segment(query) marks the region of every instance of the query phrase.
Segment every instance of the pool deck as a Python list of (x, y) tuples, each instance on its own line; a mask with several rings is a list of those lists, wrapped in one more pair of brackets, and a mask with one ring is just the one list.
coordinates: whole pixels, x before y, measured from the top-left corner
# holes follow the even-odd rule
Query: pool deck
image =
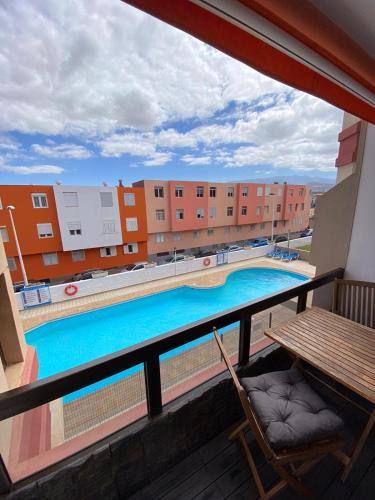
[(303, 274), (310, 277), (315, 276), (315, 267), (302, 260), (285, 263), (263, 257), (212, 268), (141, 284), (66, 301), (47, 305), (32, 309), (21, 311), (21, 317), (23, 324), (24, 330), (28, 330), (45, 322), (70, 315), (88, 311), (117, 303), (185, 285), (200, 287), (212, 287), (222, 285), (230, 273), (237, 270), (255, 267), (266, 267), (286, 270)]

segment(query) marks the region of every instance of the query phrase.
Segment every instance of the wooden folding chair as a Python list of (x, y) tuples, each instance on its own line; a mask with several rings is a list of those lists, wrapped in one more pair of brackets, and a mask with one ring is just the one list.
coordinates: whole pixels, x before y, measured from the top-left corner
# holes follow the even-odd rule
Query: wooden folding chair
[(375, 283), (371, 282), (341, 279), (335, 279), (333, 289), (332, 312), (339, 315), (368, 327), (375, 329)]
[[(246, 418), (230, 435), (230, 439), (239, 438), (241, 443), (249, 466), (256, 484), (261, 499), (269, 499), (287, 486), (291, 486), (299, 495), (312, 498), (312, 493), (300, 482), (300, 477), (321, 460), (326, 454), (331, 453), (341, 461), (341, 450), (343, 446), (343, 440), (337, 435), (332, 438), (313, 443), (305, 447), (278, 450), (274, 450), (270, 444), (263, 430), (260, 420), (254, 410), (247, 394), (240, 382), (233, 367), (219, 335), (214, 328), (214, 335), (224, 360), (232, 378), (243, 408)], [(247, 427), (250, 428), (268, 462), (279, 475), (280, 480), (267, 491), (265, 489), (260, 477), (244, 433)]]

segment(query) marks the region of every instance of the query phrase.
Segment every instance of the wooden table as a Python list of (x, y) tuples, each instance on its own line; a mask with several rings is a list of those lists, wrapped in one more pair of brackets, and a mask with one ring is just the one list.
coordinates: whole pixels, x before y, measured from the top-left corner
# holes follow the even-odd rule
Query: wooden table
[[(375, 405), (375, 330), (364, 326), (317, 307), (313, 308), (299, 314), (290, 321), (281, 326), (266, 330), (265, 334), (297, 357), (303, 360)], [(366, 425), (350, 456), (346, 455), (343, 459), (345, 466), (342, 480), (345, 480), (358, 456), (375, 422), (375, 407), (373, 407)]]

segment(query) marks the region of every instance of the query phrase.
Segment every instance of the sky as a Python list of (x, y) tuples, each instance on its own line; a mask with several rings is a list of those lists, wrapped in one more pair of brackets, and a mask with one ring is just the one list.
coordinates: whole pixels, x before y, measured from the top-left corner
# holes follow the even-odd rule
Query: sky
[(104, 182), (114, 186), (119, 178), (127, 185), (139, 179), (189, 179), (225, 181), (278, 176), (302, 175), (335, 178), (334, 164), (338, 149), (337, 136), (341, 128), (343, 112), (323, 101), (273, 80), (188, 35), (117, 0), (65, 0), (61, 2), (54, 0), (0, 0), (0, 184), (61, 184), (98, 185)]

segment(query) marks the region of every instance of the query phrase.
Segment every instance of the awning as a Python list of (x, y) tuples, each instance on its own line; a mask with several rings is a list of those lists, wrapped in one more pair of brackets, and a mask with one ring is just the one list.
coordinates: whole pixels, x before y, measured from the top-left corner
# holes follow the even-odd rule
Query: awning
[[(295, 88), (316, 96), (352, 114), (375, 124), (375, 62), (372, 56), (375, 39), (375, 24), (364, 22), (366, 17), (375, 19), (375, 3), (371, 0), (358, 0), (351, 2), (332, 0), (197, 0), (123, 0), (128, 3), (196, 37), (268, 76)], [(367, 31), (360, 44), (357, 39), (365, 27)]]

